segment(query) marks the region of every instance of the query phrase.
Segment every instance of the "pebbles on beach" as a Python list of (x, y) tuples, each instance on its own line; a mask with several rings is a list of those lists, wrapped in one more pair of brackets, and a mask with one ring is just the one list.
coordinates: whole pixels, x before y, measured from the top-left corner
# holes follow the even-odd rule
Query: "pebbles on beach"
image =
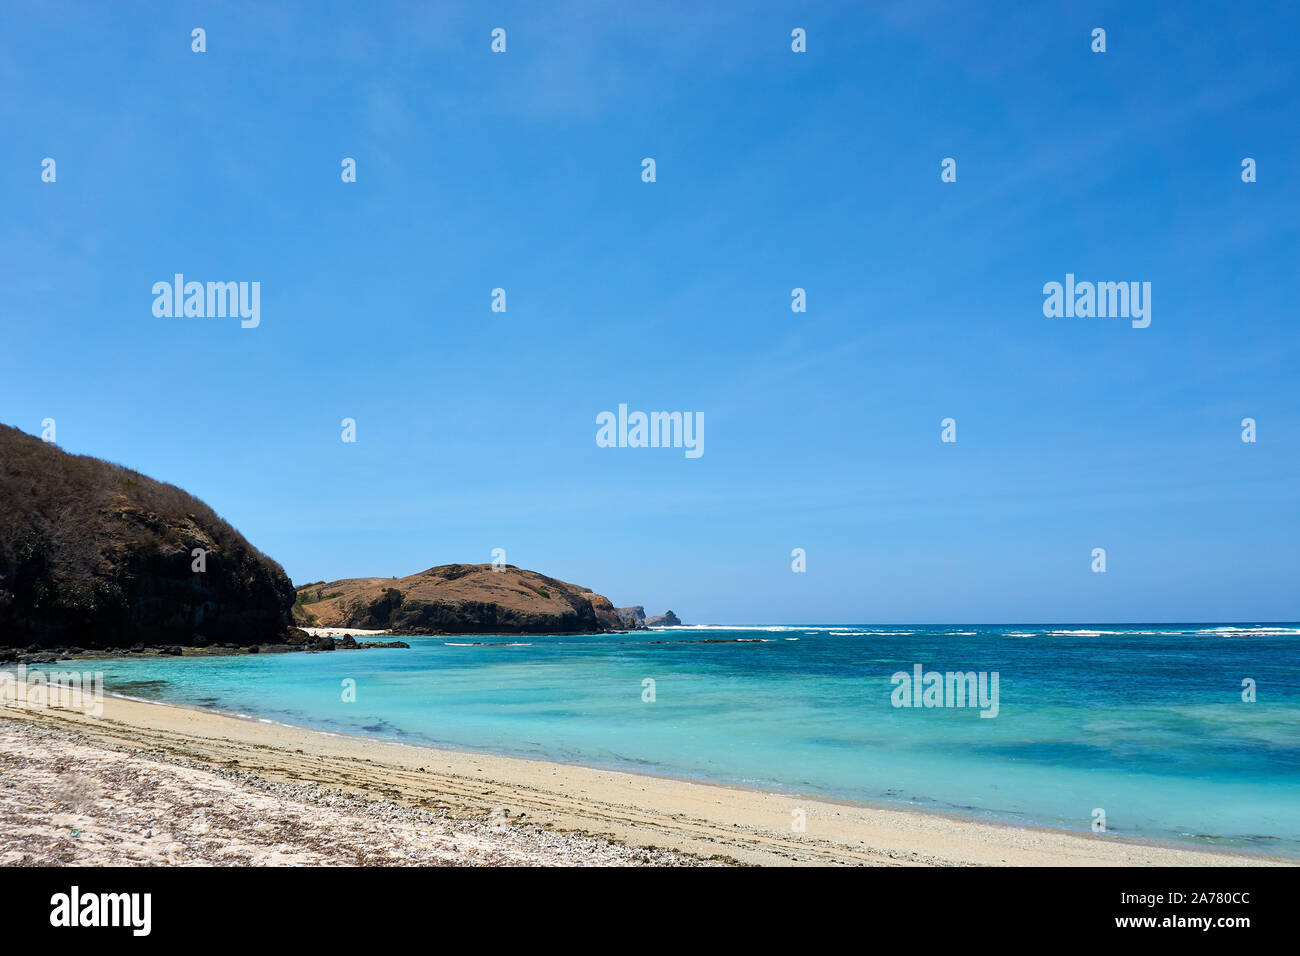
[(555, 832), (518, 820), (507, 808), (483, 820), (454, 819), (442, 812), (352, 794), (311, 783), (277, 783), (236, 767), (216, 769), (155, 754), (121, 751), (85, 741), (74, 733), (24, 721), (0, 720), (0, 865), (557, 865), (561, 866), (696, 865), (705, 861), (667, 850), (634, 848), (583, 834)]

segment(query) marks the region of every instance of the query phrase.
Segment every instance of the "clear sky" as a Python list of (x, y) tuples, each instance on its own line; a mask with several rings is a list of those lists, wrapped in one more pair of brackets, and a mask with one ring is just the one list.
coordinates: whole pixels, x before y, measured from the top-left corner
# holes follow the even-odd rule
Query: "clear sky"
[[(45, 3), (0, 10), (0, 333), (0, 420), (36, 434), (53, 417), (61, 447), (118, 461), (198, 494), (298, 581), (409, 573), (442, 563), (508, 560), (695, 623), (792, 623), (1290, 620), (1300, 618), (1300, 384), (1295, 284), (1300, 260), (1300, 16), (1294, 3), (929, 4), (247, 3)], [(596, 446), (596, 415), (618, 407), (703, 412), (706, 452)], [(197, 281), (260, 281), (262, 322), (154, 316), (152, 286), (180, 272)], [(1150, 281), (1152, 322), (1044, 317), (1044, 282)], [(342, 158), (356, 158), (357, 183), (341, 182)], [(1242, 183), (1242, 158), (1256, 159), (1258, 182)], [(957, 182), (940, 182), (943, 158), (957, 160)], [(807, 312), (791, 311), (792, 288), (807, 289)], [(791, 571), (791, 549), (806, 549), (807, 573)], [(791, 52), (793, 28), (807, 30), (807, 53)], [(490, 51), (494, 27), (508, 31), (505, 54)], [(341, 419), (356, 419), (357, 442), (341, 441)], [(206, 53), (191, 52), (193, 27), (206, 29)], [(1093, 28), (1106, 28), (1106, 53), (1091, 52)], [(957, 442), (940, 442), (945, 417), (957, 421)], [(1257, 442), (1241, 441), (1244, 417), (1257, 420)], [(642, 158), (655, 158), (657, 182), (642, 182)], [(56, 159), (56, 182), (41, 182), (43, 158)], [(1107, 573), (1091, 572), (1096, 547), (1106, 548)], [(496, 287), (506, 289), (506, 313), (490, 311)]]

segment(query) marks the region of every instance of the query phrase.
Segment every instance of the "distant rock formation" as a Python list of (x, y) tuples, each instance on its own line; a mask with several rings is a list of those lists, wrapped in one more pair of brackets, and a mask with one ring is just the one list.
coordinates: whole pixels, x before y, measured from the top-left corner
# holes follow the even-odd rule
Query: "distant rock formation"
[(381, 629), (396, 634), (512, 634), (593, 633), (621, 626), (612, 602), (588, 589), (510, 565), (455, 564), (436, 567), (402, 578), (360, 578), (313, 584), (299, 588), (294, 613), (296, 623), (305, 626)]
[(616, 609), (620, 622), (621, 626), (644, 627), (646, 622), (646, 616), (643, 605), (629, 607)]
[(644, 606), (639, 605), (615, 609), (622, 627), (629, 629), (645, 629), (649, 627), (679, 625), (682, 623), (670, 609), (666, 614), (649, 617), (645, 614)]
[(658, 626), (668, 626), (679, 625), (682, 623), (670, 609), (666, 614), (653, 616), (648, 618), (642, 605), (615, 609), (622, 628), (635, 630)]
[(72, 645), (87, 649), (123, 648), (133, 645), (251, 645), (283, 642), (289, 637), (295, 590), (281, 567), (260, 552), (207, 505), (182, 490), (105, 460), (75, 455), (11, 427), (0, 425), (0, 647), (36, 650)]

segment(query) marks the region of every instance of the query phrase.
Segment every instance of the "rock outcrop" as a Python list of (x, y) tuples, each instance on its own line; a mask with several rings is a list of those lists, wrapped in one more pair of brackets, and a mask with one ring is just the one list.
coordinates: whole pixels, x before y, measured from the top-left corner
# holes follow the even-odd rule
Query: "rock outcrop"
[(592, 633), (620, 626), (612, 602), (588, 589), (511, 565), (455, 564), (436, 567), (404, 578), (354, 578), (299, 587), (294, 613), (296, 622), (303, 626), (381, 629), (397, 634), (513, 634)]
[(611, 601), (605, 596), (591, 592), (586, 592), (582, 595), (591, 602), (596, 614), (597, 620), (601, 628), (605, 630), (615, 630), (621, 627), (622, 623), (618, 610), (614, 608)]
[(666, 614), (647, 617), (643, 605), (634, 606), (615, 609), (618, 622), (614, 627), (620, 627), (632, 630), (640, 630), (658, 626), (674, 626), (682, 623), (670, 609)]
[(646, 619), (644, 607), (639, 605), (630, 607), (616, 609), (621, 624), (636, 627), (645, 627)]
[(295, 594), (286, 573), (202, 502), (182, 490), (104, 460), (71, 454), (11, 427), (0, 425), (0, 647), (39, 649), (71, 645), (91, 649), (168, 645), (199, 646), (222, 644), (249, 645), (283, 642), (288, 633)]

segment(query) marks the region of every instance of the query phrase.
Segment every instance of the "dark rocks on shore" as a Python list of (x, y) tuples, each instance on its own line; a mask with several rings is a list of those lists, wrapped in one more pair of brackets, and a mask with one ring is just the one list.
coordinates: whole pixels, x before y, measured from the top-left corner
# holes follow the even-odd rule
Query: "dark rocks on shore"
[(392, 648), (410, 648), (409, 644), (402, 641), (370, 641), (358, 642), (350, 634), (334, 638), (336, 650), (353, 649)]
[(229, 645), (213, 648), (184, 647), (179, 645), (162, 645), (153, 647), (105, 648), (87, 650), (58, 647), (32, 651), (0, 646), (0, 666), (46, 664), (75, 657), (91, 660), (131, 655), (148, 656), (226, 656), (242, 654), (299, 652), (313, 653), (340, 650), (380, 649), (385, 648), (410, 649), (409, 643), (400, 640), (368, 641), (357, 642), (352, 636), (304, 636), (292, 642), (284, 641), (262, 645), (251, 645), (244, 647)]

